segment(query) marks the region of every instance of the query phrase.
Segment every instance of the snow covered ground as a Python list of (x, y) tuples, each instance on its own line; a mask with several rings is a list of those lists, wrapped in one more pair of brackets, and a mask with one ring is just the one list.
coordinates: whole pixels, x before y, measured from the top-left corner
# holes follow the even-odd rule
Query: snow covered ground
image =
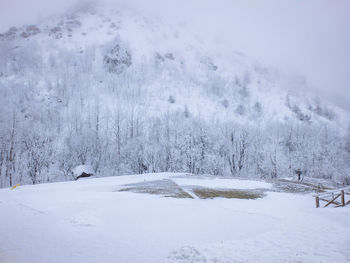
[[(336, 208), (315, 209), (312, 195), (274, 192), (272, 185), (266, 183), (233, 179), (204, 179), (168, 174), (147, 174), (130, 176), (89, 179), (72, 182), (45, 184), (33, 186), (20, 186), (14, 190), (6, 189), (0, 190), (0, 263), (21, 263), (82, 262), (155, 263), (214, 262), (218, 263), (245, 262), (350, 262), (350, 229), (349, 224), (350, 208)], [(126, 191), (119, 192), (123, 185), (164, 179), (170, 179), (181, 187), (192, 185), (224, 189), (265, 189), (265, 197), (254, 200), (216, 198), (212, 199), (169, 198), (157, 195), (135, 193)]]

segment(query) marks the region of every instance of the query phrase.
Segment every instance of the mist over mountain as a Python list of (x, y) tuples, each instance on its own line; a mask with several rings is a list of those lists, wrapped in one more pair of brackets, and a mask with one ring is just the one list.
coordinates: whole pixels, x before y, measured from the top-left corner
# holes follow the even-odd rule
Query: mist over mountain
[(0, 2), (0, 31), (5, 31), (12, 26), (19, 26), (25, 24), (35, 24), (54, 15), (60, 14), (81, 3), (99, 2), (111, 7), (121, 8), (126, 6), (149, 17), (161, 17), (169, 23), (176, 24), (185, 24), (195, 32), (200, 33), (205, 40), (215, 39), (229, 45), (234, 49), (243, 52), (267, 65), (273, 65), (279, 69), (304, 75), (310, 88), (316, 93), (349, 111), (350, 99), (349, 79), (350, 57), (348, 50), (350, 43), (350, 22), (348, 18), (348, 12), (350, 5), (347, 0), (341, 0), (336, 2), (328, 0), (317, 0), (301, 1), (287, 0), (282, 2), (277, 0), (254, 1), (228, 0), (211, 1), (207, 0), (176, 1), (170, 0), (161, 1), (157, 0), (149, 0), (145, 1), (137, 0), (97, 0), (93, 1), (87, 0), (52, 1), (34, 0), (27, 1), (21, 0)]
[[(94, 174), (101, 176), (170, 171), (221, 176), (255, 177), (269, 179), (291, 175), (299, 168), (309, 177), (331, 178), (340, 182), (348, 182), (350, 150), (349, 113), (345, 111), (313, 90), (307, 78), (300, 73), (287, 73), (286, 68), (279, 69), (254, 58), (254, 52), (247, 54), (231, 46), (233, 38), (210, 38), (206, 33), (217, 28), (206, 22), (187, 23), (191, 13), (184, 11), (183, 19), (172, 19), (161, 14), (164, 6), (155, 11), (146, 6), (122, 2), (99, 4), (84, 2), (66, 8), (64, 13), (57, 12), (36, 22), (9, 27), (0, 34), (0, 173), (2, 187), (19, 182), (34, 183), (75, 179), (71, 175), (76, 166), (90, 166)], [(253, 43), (258, 50), (259, 43)]]

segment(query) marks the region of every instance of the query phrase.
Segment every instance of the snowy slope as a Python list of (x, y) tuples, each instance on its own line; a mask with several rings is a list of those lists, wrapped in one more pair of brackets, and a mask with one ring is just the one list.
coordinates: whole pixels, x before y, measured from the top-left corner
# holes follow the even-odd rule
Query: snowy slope
[(348, 246), (350, 231), (348, 226), (349, 208), (337, 208), (315, 209), (313, 197), (308, 194), (301, 195), (267, 191), (264, 198), (253, 200), (231, 199), (184, 199), (168, 198), (152, 195), (117, 191), (122, 185), (133, 183), (166, 179), (172, 179), (180, 185), (204, 185), (212, 188), (226, 186), (243, 189), (272, 188), (268, 183), (230, 179), (196, 179), (179, 174), (166, 174), (166, 173), (92, 179), (70, 182), (18, 187), (14, 190), (6, 189), (0, 190), (0, 233), (1, 241), (0, 262), (32, 263), (79, 262), (91, 263), (102, 262), (158, 263), (211, 262), (215, 263), (241, 262), (348, 262), (350, 258)]
[[(131, 54), (132, 65), (125, 70), (131, 75), (140, 74), (142, 100), (138, 102), (142, 107), (142, 111), (156, 116), (165, 111), (183, 111), (186, 107), (192, 115), (201, 117), (211, 121), (221, 120), (233, 120), (238, 123), (256, 125), (257, 121), (262, 125), (272, 121), (310, 121), (316, 123), (322, 123), (344, 130), (350, 118), (347, 113), (306, 91), (307, 84), (302, 77), (289, 75), (267, 67), (234, 50), (225, 44), (205, 39), (184, 24), (176, 25), (167, 24), (159, 18), (145, 16), (130, 8), (116, 6), (114, 9), (87, 5), (72, 11), (68, 14), (51, 18), (37, 25), (28, 25), (18, 28), (12, 28), (0, 35), (0, 43), (10, 46), (10, 54), (32, 44), (40, 46), (44, 58), (49, 59), (51, 54), (69, 52), (73, 54), (84, 54), (92, 48), (95, 50), (96, 62), (93, 79), (97, 84), (105, 80), (107, 76), (101, 73), (103, 55), (117, 44)], [(107, 93), (100, 98), (107, 105), (112, 103), (116, 98)], [(11, 82), (11, 76), (5, 75), (1, 83)], [(175, 98), (175, 103), (169, 104), (169, 96)], [(135, 85), (140, 85), (134, 78)]]

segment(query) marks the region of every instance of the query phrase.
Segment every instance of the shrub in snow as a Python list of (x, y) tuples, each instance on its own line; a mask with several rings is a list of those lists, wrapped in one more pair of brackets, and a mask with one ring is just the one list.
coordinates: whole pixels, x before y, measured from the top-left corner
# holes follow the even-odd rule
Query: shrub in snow
[(175, 60), (175, 58), (173, 54), (171, 53), (167, 53), (163, 56), (166, 58), (170, 60)]
[(62, 28), (58, 26), (55, 27), (50, 30), (50, 31), (49, 35), (54, 37), (55, 39), (59, 39), (63, 37)]
[(173, 96), (169, 96), (168, 101), (168, 102), (173, 104), (174, 103), (176, 102), (175, 98)]
[(205, 57), (201, 59), (201, 63), (205, 65), (207, 68), (208, 69), (214, 71), (216, 71), (218, 68), (219, 67), (215, 65), (212, 59), (213, 58), (207, 57)]
[(262, 106), (260, 102), (256, 102), (254, 105), (254, 111), (257, 113), (261, 113), (262, 111)]
[(311, 120), (311, 116), (303, 113), (299, 107), (300, 106), (295, 105), (290, 109), (296, 114), (297, 117), (300, 121), (304, 121), (309, 122)]
[(245, 87), (243, 87), (238, 91), (240, 95), (244, 98), (248, 97), (249, 95), (249, 93), (248, 88), (244, 86)]
[(121, 45), (117, 44), (115, 47), (104, 56), (104, 63), (109, 73), (115, 73), (119, 74), (123, 72), (126, 68), (131, 66), (132, 62), (132, 58), (130, 53), (123, 47)]
[(31, 37), (29, 36), (33, 36), (40, 33), (41, 31), (38, 27), (34, 25), (29, 25), (31, 26), (27, 26), (25, 31), (21, 33), (21, 37), (26, 38)]
[(240, 104), (236, 109), (235, 111), (236, 113), (237, 114), (242, 116), (245, 115), (246, 111), (246, 109), (244, 105)]
[(323, 106), (322, 108), (320, 101), (317, 101), (315, 106), (309, 106), (309, 110), (315, 113), (320, 116), (325, 118), (331, 121), (335, 119), (336, 115), (332, 110), (327, 107)]
[(189, 118), (190, 114), (187, 106), (186, 104), (184, 111), (184, 114), (185, 118)]
[[(311, 120), (311, 115), (309, 115), (305, 113), (303, 113), (299, 106), (297, 104), (293, 104), (292, 105), (289, 94), (288, 96), (287, 94), (286, 101), (285, 105), (293, 112), (300, 121), (310, 122)], [(309, 109), (310, 111), (310, 108)]]
[(221, 101), (221, 105), (222, 104), (224, 108), (228, 108), (229, 107), (229, 103), (227, 99), (225, 99)]
[(164, 62), (165, 60), (163, 56), (158, 53), (156, 53), (155, 58), (156, 62)]
[(11, 39), (11, 38), (15, 37), (18, 31), (19, 30), (15, 27), (11, 27), (7, 32), (2, 35), (3, 37), (3, 38), (7, 39)]

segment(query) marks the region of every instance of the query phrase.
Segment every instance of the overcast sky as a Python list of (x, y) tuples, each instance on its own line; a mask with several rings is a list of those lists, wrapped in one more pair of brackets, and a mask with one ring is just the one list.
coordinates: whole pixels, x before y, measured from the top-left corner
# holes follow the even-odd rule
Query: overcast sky
[[(241, 51), (251, 57), (278, 68), (306, 75), (307, 83), (323, 96), (330, 98), (338, 104), (350, 111), (350, 0), (113, 0), (105, 0), (103, 1), (121, 2), (139, 9), (144, 12), (153, 13), (175, 23), (184, 23), (200, 32), (203, 37), (214, 38), (226, 42), (235, 50)], [(0, 30), (4, 31), (11, 25), (34, 21), (38, 17), (44, 17), (54, 12), (59, 12), (76, 1), (50, 0), (0, 0)]]

